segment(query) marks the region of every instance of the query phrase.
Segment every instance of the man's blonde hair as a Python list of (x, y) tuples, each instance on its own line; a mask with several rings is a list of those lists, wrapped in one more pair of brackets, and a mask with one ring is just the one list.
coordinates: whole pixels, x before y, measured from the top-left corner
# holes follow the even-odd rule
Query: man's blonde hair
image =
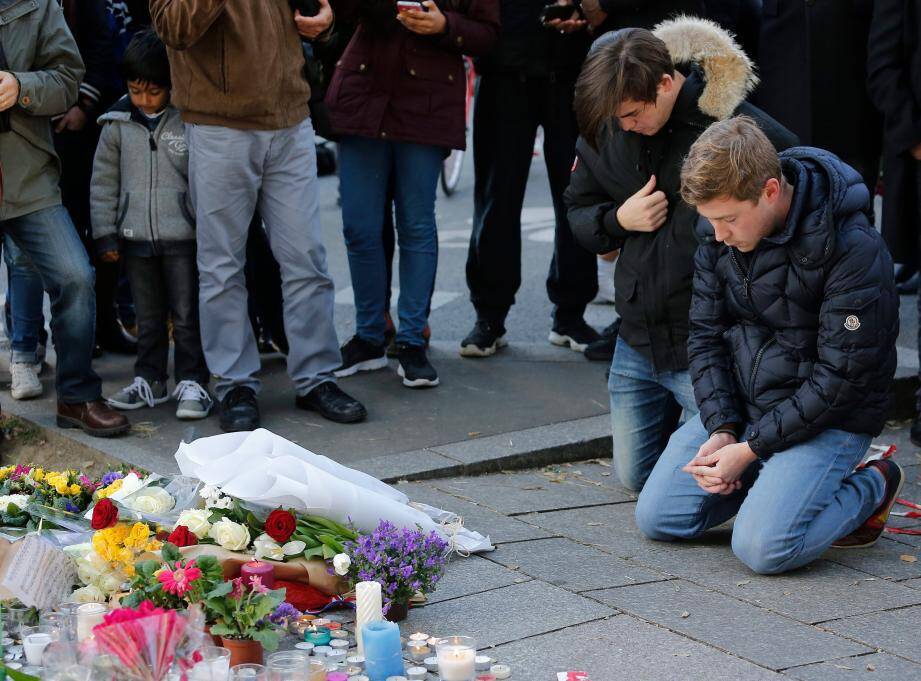
[(774, 146), (752, 118), (744, 115), (712, 123), (693, 144), (683, 164), (681, 174), (681, 196), (688, 204), (695, 206), (720, 197), (731, 197), (737, 200), (758, 202), (767, 181), (772, 178), (781, 180), (781, 168), (779, 158)]

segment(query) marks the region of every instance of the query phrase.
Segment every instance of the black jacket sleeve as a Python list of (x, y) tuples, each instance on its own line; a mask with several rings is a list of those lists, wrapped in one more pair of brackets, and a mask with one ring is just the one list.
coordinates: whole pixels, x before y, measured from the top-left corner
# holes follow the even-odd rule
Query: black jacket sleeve
[(793, 395), (779, 403), (746, 433), (749, 444), (756, 455), (766, 458), (795, 444), (812, 438), (827, 428), (840, 427), (864, 400), (867, 393), (878, 388), (880, 372), (888, 373), (890, 382), (895, 368), (894, 354), (891, 350), (898, 333), (898, 299), (893, 282), (892, 260), (880, 237), (863, 212), (851, 217), (851, 224), (837, 233), (839, 242), (829, 263), (819, 321), (817, 356), (811, 375)]
[(78, 25), (75, 32), (82, 57), (86, 67), (86, 72), (80, 87), (80, 103), (93, 120), (105, 110), (117, 94), (115, 88), (119, 80), (115, 59), (115, 46), (111, 28), (108, 22), (104, 0), (93, 0), (82, 5), (76, 15)]
[(567, 215), (572, 233), (577, 242), (588, 251), (599, 254), (609, 253), (620, 248), (629, 234), (617, 222), (616, 211), (619, 205), (613, 201), (597, 179), (592, 169), (596, 162), (597, 154), (580, 138), (577, 148), (577, 155), (571, 176), (569, 185), (564, 194), (564, 201), (567, 207)]
[(921, 141), (921, 111), (918, 104), (917, 93), (913, 93), (908, 71), (909, 65), (906, 55), (908, 51), (903, 41), (905, 14), (904, 8), (909, 0), (876, 0), (869, 36), (867, 66), (867, 86), (871, 100), (884, 116), (887, 142), (895, 153), (904, 153)]
[(697, 249), (690, 311), (688, 347), (689, 368), (702, 423), (710, 435), (728, 424), (740, 424), (744, 422), (742, 407), (732, 372), (732, 358), (729, 348), (723, 340), (723, 335), (733, 322), (727, 311), (724, 292), (716, 270), (716, 264), (720, 250), (725, 247), (717, 243), (703, 244)]

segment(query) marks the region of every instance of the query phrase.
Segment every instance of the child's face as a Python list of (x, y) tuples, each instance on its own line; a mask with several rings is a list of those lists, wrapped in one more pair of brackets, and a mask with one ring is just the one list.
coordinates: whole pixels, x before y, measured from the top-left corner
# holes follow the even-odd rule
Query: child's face
[(166, 107), (169, 97), (169, 89), (146, 81), (134, 80), (128, 81), (129, 96), (132, 104), (144, 113), (148, 115), (154, 115), (160, 112)]

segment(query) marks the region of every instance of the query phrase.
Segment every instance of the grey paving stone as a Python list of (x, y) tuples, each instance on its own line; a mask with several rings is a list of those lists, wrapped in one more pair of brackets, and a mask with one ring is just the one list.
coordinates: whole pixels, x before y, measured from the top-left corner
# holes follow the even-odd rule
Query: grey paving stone
[(905, 657), (921, 664), (921, 646), (919, 646), (919, 631), (921, 631), (921, 607), (912, 607), (892, 611), (880, 612), (847, 618), (823, 624), (824, 628), (862, 642), (873, 647)]
[(551, 538), (503, 545), (496, 552), (489, 554), (489, 559), (508, 566), (516, 566), (521, 572), (550, 583), (576, 592), (664, 580), (665, 576), (635, 563), (574, 542), (568, 539), (555, 539)]
[(877, 579), (868, 581), (868, 574), (824, 559), (785, 575), (765, 576), (755, 574), (732, 554), (730, 546), (731, 530), (725, 526), (712, 530), (697, 540), (686, 542), (653, 542), (642, 536), (633, 520), (631, 503), (538, 514), (519, 517), (561, 535), (596, 545), (605, 550), (668, 574), (674, 575), (767, 608), (809, 624), (832, 619), (921, 603), (917, 590)]
[(611, 458), (609, 457), (597, 461), (579, 462), (568, 464), (562, 464), (558, 467), (562, 473), (575, 479), (581, 480), (620, 491), (636, 499), (637, 493), (624, 487), (620, 483)]
[(490, 537), (493, 543), (497, 543), (526, 540), (551, 536), (550, 533), (519, 520), (502, 515), (477, 504), (462, 500), (435, 489), (423, 483), (402, 483), (395, 486), (414, 500), (456, 513), (463, 518), (465, 526)]
[(428, 603), (430, 604), (478, 593), (530, 580), (530, 577), (479, 556), (474, 555), (466, 558), (457, 557), (451, 560), (444, 576), (438, 584), (437, 589), (428, 596)]
[[(577, 443), (590, 443), (610, 436), (610, 418), (604, 413), (608, 408), (607, 404), (597, 399), (594, 390), (588, 390), (578, 401), (582, 407), (597, 414), (572, 420), (564, 419), (552, 424), (517, 430), (514, 434), (505, 433), (442, 445), (434, 445), (429, 448), (448, 457), (467, 463), (474, 463), (484, 460), (498, 458)], [(573, 371), (571, 367), (565, 366), (542, 365), (540, 371), (547, 371), (551, 374)], [(539, 396), (532, 392), (530, 396), (540, 402), (555, 403), (558, 398), (554, 395)], [(599, 456), (607, 446), (593, 447), (586, 448), (593, 451), (586, 456)], [(515, 385), (506, 385), (502, 391), (506, 394), (514, 394)], [(462, 364), (478, 369), (482, 368), (463, 360)], [(526, 389), (525, 385), (519, 386)]]
[(876, 653), (869, 655), (831, 660), (824, 662), (785, 670), (783, 674), (799, 681), (869, 681), (873, 679), (909, 680), (921, 678), (921, 666), (886, 653)]
[(871, 651), (867, 647), (707, 589), (682, 580), (669, 581), (587, 592), (585, 595), (657, 624), (775, 670), (826, 660), (832, 657), (854, 655)]
[[(902, 580), (921, 577), (921, 549), (909, 546), (883, 537), (873, 547), (857, 550), (830, 550), (823, 556), (826, 560), (845, 565), (881, 578), (893, 580)], [(900, 556), (911, 556), (916, 557), (917, 561), (913, 563), (902, 560)]]
[(912, 579), (901, 582), (901, 584), (908, 587), (917, 589), (921, 589), (921, 577), (916, 579)]
[(405, 477), (418, 475), (434, 471), (446, 470), (460, 465), (461, 463), (432, 451), (424, 449), (412, 451), (373, 457), (353, 463), (351, 467), (385, 481), (398, 480)]
[(606, 620), (582, 625), (497, 647), (487, 654), (512, 667), (514, 679), (520, 681), (549, 681), (556, 678), (554, 672), (581, 670), (588, 672), (592, 681), (782, 681), (782, 676), (744, 660), (626, 615), (619, 615)]
[(899, 543), (917, 548), (921, 548), (921, 535), (911, 535), (887, 533), (886, 532), (885, 537)]
[(477, 477), (465, 477), (434, 480), (429, 483), (440, 490), (485, 506), (505, 514), (514, 514), (632, 501), (632, 497), (616, 490), (592, 484), (588, 482), (540, 472), (528, 471), (524, 472), (494, 474)]
[(615, 611), (607, 606), (538, 581), (531, 581), (438, 603), (412, 610), (408, 619), (402, 626), (404, 633), (420, 630), (436, 636), (461, 635), (474, 637), (482, 649), (613, 615)]

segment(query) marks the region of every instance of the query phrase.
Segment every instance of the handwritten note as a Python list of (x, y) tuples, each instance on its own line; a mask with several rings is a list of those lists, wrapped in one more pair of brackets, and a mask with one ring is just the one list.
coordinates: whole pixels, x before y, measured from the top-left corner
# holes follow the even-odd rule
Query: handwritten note
[(52, 607), (64, 599), (70, 592), (76, 580), (76, 568), (71, 558), (49, 541), (36, 534), (31, 534), (16, 544), (17, 551), (6, 564), (0, 584), (28, 607), (45, 608)]

